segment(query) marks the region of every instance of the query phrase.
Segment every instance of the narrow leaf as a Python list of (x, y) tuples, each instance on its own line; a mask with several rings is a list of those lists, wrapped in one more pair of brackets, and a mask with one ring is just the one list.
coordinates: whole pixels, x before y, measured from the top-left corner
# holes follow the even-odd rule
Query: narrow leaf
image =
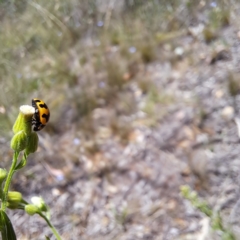
[(18, 170), (22, 168), (26, 165), (27, 161), (25, 154), (24, 154), (23, 158), (21, 160), (15, 168), (15, 170)]
[(2, 237), (2, 240), (16, 240), (16, 236), (11, 222), (7, 215), (4, 211), (0, 210), (0, 229)]

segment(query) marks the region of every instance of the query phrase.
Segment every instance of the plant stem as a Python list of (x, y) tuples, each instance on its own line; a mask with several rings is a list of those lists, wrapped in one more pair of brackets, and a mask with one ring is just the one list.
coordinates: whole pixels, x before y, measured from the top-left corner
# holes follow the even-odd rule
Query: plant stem
[(51, 229), (57, 240), (61, 240), (61, 238), (59, 234), (55, 228), (51, 223), (49, 219), (41, 212), (38, 212), (39, 215), (43, 218), (44, 218), (44, 219), (47, 223)]
[(3, 193), (2, 205), (1, 206), (2, 211), (5, 211), (7, 206), (7, 200), (8, 192), (12, 177), (15, 171), (15, 166), (16, 168), (17, 161), (19, 154), (19, 152), (14, 152), (14, 154), (11, 167), (7, 176), (7, 178), (4, 186)]

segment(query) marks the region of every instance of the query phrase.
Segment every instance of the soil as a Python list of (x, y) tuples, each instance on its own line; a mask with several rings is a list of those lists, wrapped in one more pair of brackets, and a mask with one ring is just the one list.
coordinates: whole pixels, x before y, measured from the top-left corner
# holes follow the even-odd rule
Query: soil
[[(95, 140), (86, 141), (73, 124), (67, 131), (55, 136), (40, 132), (40, 150), (28, 160), (27, 167), (15, 175), (12, 189), (20, 191), (28, 201), (35, 195), (41, 195), (51, 209), (52, 221), (64, 240), (118, 239), (125, 240), (133, 240), (142, 239), (146, 240), (201, 239), (223, 239), (223, 232), (211, 230), (210, 219), (180, 195), (180, 186), (188, 185), (199, 194), (199, 198), (206, 201), (215, 212), (220, 212), (225, 227), (234, 232), (236, 239), (240, 239), (239, 211), (240, 133), (239, 125), (240, 81), (240, 51), (239, 26), (237, 22), (232, 22), (229, 26), (221, 28), (217, 39), (210, 43), (206, 43), (199, 33), (195, 36), (190, 32), (200, 27), (201, 23), (197, 23), (187, 32), (175, 39), (178, 48), (171, 55), (177, 54), (175, 61), (159, 60), (146, 64), (139, 74), (144, 76), (162, 92), (173, 99), (166, 104), (160, 101), (155, 104), (152, 116), (147, 116), (140, 107), (147, 102), (147, 96), (133, 81), (128, 83), (128, 90), (138, 104), (135, 112), (125, 117), (124, 121), (132, 124), (124, 142), (107, 126), (101, 123), (108, 122), (111, 108), (98, 108), (93, 111), (92, 116), (96, 122)], [(46, 224), (39, 216), (28, 216), (22, 211), (8, 211), (19, 239), (44, 239), (45, 235), (54, 238)], [(230, 92), (230, 81), (236, 82), (235, 94)], [(86, 150), (88, 144), (92, 150), (96, 141), (99, 146), (91, 152)]]

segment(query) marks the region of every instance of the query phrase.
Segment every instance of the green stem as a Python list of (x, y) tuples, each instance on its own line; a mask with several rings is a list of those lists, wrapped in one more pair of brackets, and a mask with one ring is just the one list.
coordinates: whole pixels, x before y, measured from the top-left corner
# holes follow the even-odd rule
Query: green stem
[(41, 212), (38, 212), (39, 215), (43, 218), (44, 218), (44, 219), (47, 223), (51, 229), (57, 240), (61, 240), (61, 238), (59, 234), (55, 228), (51, 223), (47, 217)]
[(11, 167), (7, 176), (7, 178), (4, 186), (3, 193), (2, 205), (1, 206), (2, 211), (5, 211), (7, 206), (7, 199), (9, 188), (13, 174), (14, 174), (16, 165), (17, 164), (17, 160), (19, 155), (19, 152), (14, 152), (14, 154)]
[(25, 205), (29, 204), (26, 200), (22, 199), (21, 202), (22, 203)]

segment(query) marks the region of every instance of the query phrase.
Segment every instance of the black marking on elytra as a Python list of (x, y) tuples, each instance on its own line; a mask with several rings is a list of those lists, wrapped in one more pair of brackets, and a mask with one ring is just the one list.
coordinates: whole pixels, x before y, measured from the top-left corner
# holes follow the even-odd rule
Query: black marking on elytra
[(43, 104), (39, 104), (39, 107), (43, 108), (48, 109), (47, 105), (45, 103)]
[[(41, 123), (40, 118), (40, 112), (38, 108), (44, 108), (48, 110), (48, 109), (47, 105), (40, 100), (36, 99), (35, 101), (33, 98), (32, 102), (32, 106), (35, 108), (35, 112), (32, 118), (32, 122), (33, 130), (35, 131), (39, 131), (45, 127), (45, 125)], [(50, 113), (45, 114), (45, 113), (41, 115), (41, 118), (44, 118), (47, 123), (50, 117)], [(41, 104), (38, 104), (39, 103)]]
[(49, 115), (46, 114), (42, 114), (42, 118), (45, 118), (46, 120), (47, 122), (49, 118)]

